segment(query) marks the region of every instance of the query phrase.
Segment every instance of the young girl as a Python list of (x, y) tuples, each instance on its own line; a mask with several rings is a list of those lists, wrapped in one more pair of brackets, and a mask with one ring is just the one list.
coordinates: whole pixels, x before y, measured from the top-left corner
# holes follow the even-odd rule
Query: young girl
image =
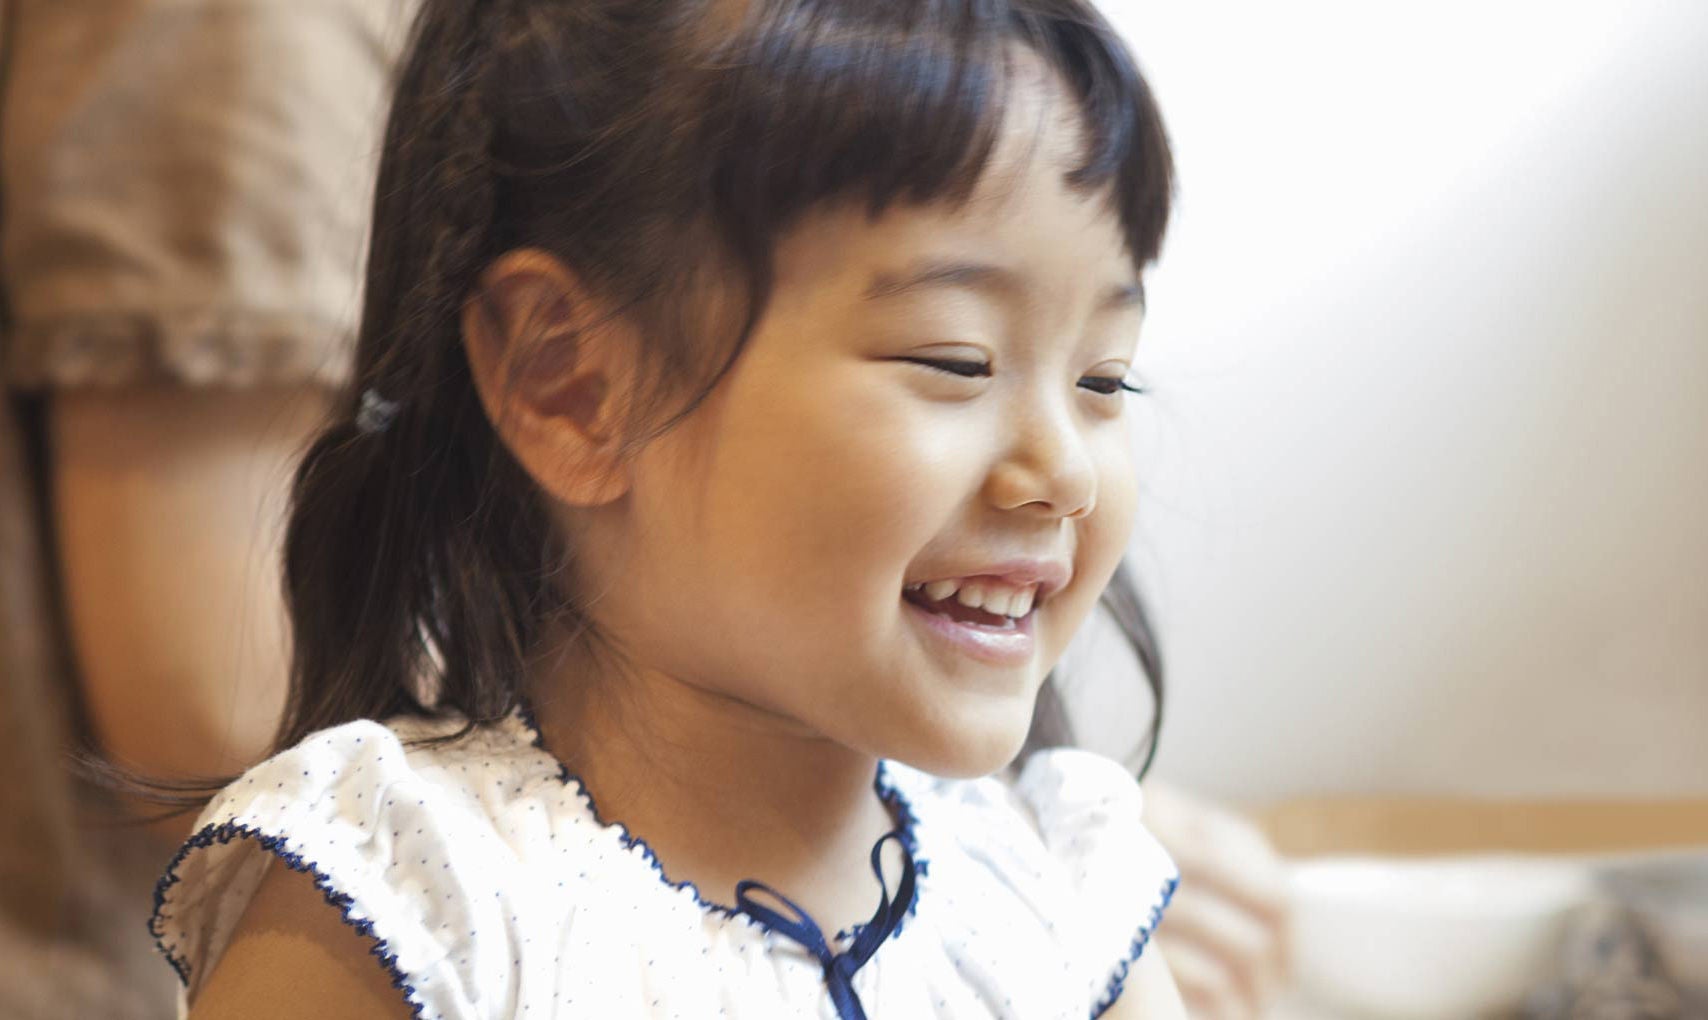
[(1084, 0), (426, 0), (400, 77), (382, 159), (355, 385), (344, 413), (309, 448), (296, 477), (285, 559), (295, 647), (291, 701), (274, 756), (223, 787), (160, 882), (151, 927), (195, 1017), (1179, 1017), (1172, 981), (1149, 941), (1177, 884), (1176, 868), (1140, 823), (1140, 789), (1121, 765), (1081, 750), (1038, 750), (1009, 776), (1050, 669), (1102, 595), (1137, 610), (1118, 565), (1134, 519), (1136, 483), (1123, 407), (1143, 302), (1138, 272), (1156, 257), (1168, 211), (1172, 165), (1157, 109), (1116, 34)]

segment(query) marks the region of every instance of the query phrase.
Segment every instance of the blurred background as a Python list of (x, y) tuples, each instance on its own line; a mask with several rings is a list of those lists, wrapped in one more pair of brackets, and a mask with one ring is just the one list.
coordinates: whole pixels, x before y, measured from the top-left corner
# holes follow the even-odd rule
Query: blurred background
[[(1109, 3), (1105, 9), (1132, 42), (1169, 122), (1179, 167), (1179, 204), (1151, 294), (1137, 368), (1155, 390), (1134, 404), (1145, 497), (1131, 558), (1151, 597), (1167, 665), (1168, 699), (1156, 779), (1237, 804), (1295, 861), (1296, 977), (1315, 993), (1297, 1015), (1472, 1016), (1514, 1007), (1518, 988), (1546, 980), (1542, 952), (1595, 925), (1579, 908), (1614, 882), (1631, 898), (1670, 897), (1672, 912), (1644, 914), (1678, 972), (1708, 980), (1708, 385), (1708, 5), (1697, 2), (1302, 3)], [(1136, 674), (1109, 683), (1096, 670), (1119, 656), (1120, 638), (1107, 628), (1075, 649), (1097, 677), (1076, 694), (1080, 730), (1106, 751), (1131, 750)], [(1631, 1000), (1574, 1015), (1649, 1016)]]
[[(1101, 1), (1153, 85), (1175, 144), (1180, 200), (1150, 296), (1137, 368), (1153, 392), (1130, 403), (1144, 496), (1131, 557), (1166, 660), (1167, 710), (1146, 808), (1187, 879), (1159, 940), (1198, 1018), (1708, 1017), (1708, 403), (1708, 2)], [(16, 0), (0, 3), (0, 165), (9, 405), (0, 450), (0, 764), (21, 781), (0, 796), (0, 1016), (168, 1016), (173, 978), (142, 934), (152, 880), (180, 833), (169, 824), (139, 836), (89, 828), (95, 800), (43, 764), (83, 737), (161, 769), (232, 768), (262, 750), (276, 705), (282, 622), (272, 592), (277, 523), (293, 456), (343, 375), (385, 77), (411, 4)], [(1083, 743), (1136, 765), (1150, 704), (1124, 640), (1098, 617), (1068, 652), (1068, 713)], [(140, 675), (199, 685), (189, 710), (163, 704)], [(219, 634), (192, 650), (172, 634)]]
[(1154, 280), (1140, 366), (1159, 388), (1143, 422), (1149, 495), (1134, 555), (1152, 585), (1176, 680), (1166, 771), (1211, 791), (1250, 797), (1367, 791), (1529, 795), (1708, 796), (1708, 300), (1708, 6), (1698, 2), (1307, 3), (1117, 4), (1110, 11), (1133, 40), (1170, 122), (1180, 167), (1180, 209)]

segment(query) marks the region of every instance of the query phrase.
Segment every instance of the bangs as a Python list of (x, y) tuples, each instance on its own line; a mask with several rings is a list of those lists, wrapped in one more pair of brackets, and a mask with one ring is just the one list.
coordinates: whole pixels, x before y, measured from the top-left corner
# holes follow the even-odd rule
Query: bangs
[(974, 197), (1003, 138), (1014, 86), (1038, 64), (1077, 122), (1078, 153), (1062, 171), (1065, 188), (1106, 202), (1140, 274), (1159, 253), (1171, 206), (1173, 170), (1163, 119), (1124, 42), (1087, 0), (584, 0), (532, 5), (501, 39), (482, 79), (480, 115), (492, 141), (481, 157), (495, 182), (493, 227), (479, 238), (470, 263), (482, 263), (511, 248), (534, 244), (559, 256), (640, 333), (653, 339), (643, 357), (657, 386), (646, 393), (648, 407), (678, 407), (657, 429), (681, 420), (731, 368), (773, 295), (777, 243), (809, 212), (830, 206), (863, 208), (873, 220), (896, 205), (959, 207)]
[(1141, 268), (1157, 257), (1168, 217), (1173, 175), (1169, 146), (1157, 107), (1122, 40), (1094, 10), (1080, 3), (997, 0), (929, 0), (913, 3), (753, 0), (724, 18), (701, 18), (686, 94), (699, 97), (697, 146), (716, 163), (705, 168), (705, 199), (734, 230), (775, 237), (809, 208), (828, 202), (862, 202), (874, 218), (895, 203), (961, 205), (972, 195), (993, 155), (1016, 76), (1015, 43), (1035, 53), (1058, 76), (1076, 102), (1085, 145), (1078, 164), (1065, 172), (1064, 183), (1079, 194), (1107, 191), (1135, 263)]

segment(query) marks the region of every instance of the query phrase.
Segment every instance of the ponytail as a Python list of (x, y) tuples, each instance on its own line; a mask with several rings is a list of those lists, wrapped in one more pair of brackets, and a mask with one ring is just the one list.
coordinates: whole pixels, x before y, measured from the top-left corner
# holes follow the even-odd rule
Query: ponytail
[[(442, 701), (466, 713), (471, 726), (500, 717), (514, 708), (518, 685), (482, 681), (518, 676), (546, 590), (542, 555), (550, 542), (547, 521), (525, 478), (491, 430), (472, 383), (460, 342), (460, 310), (490, 249), (496, 190), (491, 157), (494, 118), (487, 99), (495, 43), (509, 4), (462, 0), (426, 5), (398, 89), (379, 171), (365, 305), (354, 379), (337, 415), (304, 456), (295, 477), (285, 541), (285, 586), (292, 631), (291, 689), (275, 746), (288, 747), (309, 733), (354, 718), (430, 712)], [(373, 428), (376, 408), (385, 409), (385, 428)]]

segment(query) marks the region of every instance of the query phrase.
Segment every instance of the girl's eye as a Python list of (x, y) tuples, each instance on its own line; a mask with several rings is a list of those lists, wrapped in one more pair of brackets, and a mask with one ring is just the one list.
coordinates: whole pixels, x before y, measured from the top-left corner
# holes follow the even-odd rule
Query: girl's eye
[[(901, 360), (926, 366), (938, 371), (968, 378), (990, 376), (989, 363), (975, 361), (943, 359), (905, 358)], [(1089, 377), (1081, 383), (1083, 387), (1101, 395), (1112, 396), (1123, 391), (1139, 395), (1147, 392), (1145, 387), (1132, 384), (1120, 377)]]
[(942, 372), (968, 378), (986, 376), (990, 375), (990, 367), (987, 363), (976, 361), (927, 359), (923, 358), (905, 358), (901, 360), (926, 366)]
[(1090, 377), (1082, 382), (1082, 386), (1102, 395), (1116, 395), (1123, 391), (1135, 394), (1142, 394), (1148, 391), (1142, 386), (1134, 385), (1119, 377)]

